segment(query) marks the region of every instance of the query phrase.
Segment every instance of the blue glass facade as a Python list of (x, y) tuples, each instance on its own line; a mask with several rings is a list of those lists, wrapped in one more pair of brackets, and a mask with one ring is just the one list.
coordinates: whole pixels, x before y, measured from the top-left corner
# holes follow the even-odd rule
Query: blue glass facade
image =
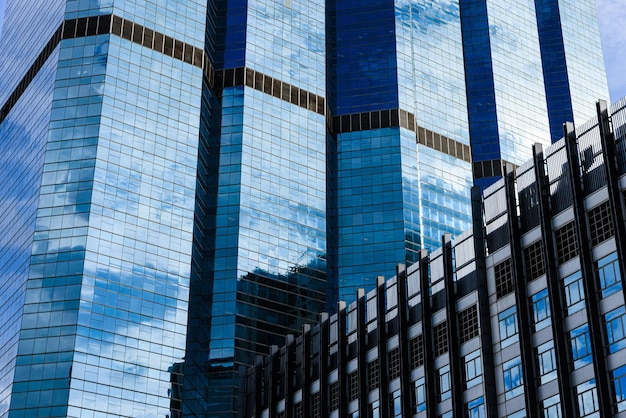
[[(337, 252), (330, 252), (330, 284), (338, 280), (339, 300), (352, 301), (357, 288), (371, 289), (378, 275), (391, 276), (399, 262), (415, 262), (419, 249), (439, 247), (442, 233), (459, 233), (469, 225), (469, 189), (472, 183), (470, 162), (451, 150), (469, 145), (459, 5), (456, 1), (438, 3), (376, 0), (358, 3), (345, 0), (331, 2), (329, 29), (331, 50), (329, 54), (331, 113), (341, 120), (340, 132), (335, 133), (336, 161), (330, 186), (336, 189), (329, 221), (336, 232)], [(451, 145), (439, 146), (428, 142), (434, 136), (433, 140)], [(401, 121), (404, 111), (408, 114), (406, 124)], [(329, 299), (329, 309), (334, 310), (334, 301)], [(384, 119), (387, 111), (391, 114), (389, 123)], [(377, 119), (378, 112), (383, 113), (379, 124)], [(400, 116), (398, 121), (394, 121), (396, 110)], [(355, 124), (355, 114), (360, 120)], [(351, 126), (346, 128), (348, 118)]]
[[(167, 36), (184, 38), (186, 50), (203, 49), (206, 8), (199, 3), (181, 2), (179, 21), (198, 21), (198, 25), (177, 28), (175, 20), (161, 9), (154, 15), (142, 13), (142, 27), (131, 20), (136, 6), (129, 3), (101, 4), (102, 8), (85, 1), (62, 3), (51, 9), (48, 3), (41, 5), (41, 15), (8, 25), (2, 39), (34, 40), (25, 63), (15, 62), (16, 78), (2, 77), (13, 86), (2, 91), (12, 93), (31, 63), (44, 62), (15, 103), (12, 95), (1, 127), (13, 140), (5, 144), (8, 157), (21, 165), (3, 173), (13, 198), (1, 200), (14, 215), (3, 227), (3, 239), (20, 231), (20, 240), (11, 239), (12, 251), (3, 243), (2, 291), (14, 295), (1, 312), (9, 325), (3, 339), (9, 347), (4, 354), (1, 416), (18, 416), (168, 415), (172, 405), (170, 369), (184, 358), (194, 215), (202, 69), (177, 57), (176, 43), (171, 57), (158, 50), (156, 43), (148, 46), (143, 27), (159, 27), (167, 49)], [(41, 29), (41, 37), (25, 36), (24, 22)], [(52, 35), (65, 18), (58, 37)], [(131, 30), (131, 35), (114, 33), (119, 30)], [(49, 14), (56, 11), (57, 25)], [(51, 53), (43, 46), (55, 44)], [(25, 140), (33, 146), (22, 149)], [(14, 154), (28, 151), (28, 157)], [(9, 13), (17, 3), (9, 3)], [(101, 20), (92, 16), (109, 15)]]
[(475, 0), (460, 0), (461, 9), (468, 105), (475, 184), (485, 187), (501, 176), (502, 161), (518, 165), (530, 156), (527, 144), (533, 142), (548, 144), (563, 137), (562, 125), (565, 121), (582, 122), (592, 115), (584, 104), (609, 97), (603, 65), (595, 3), (551, 0), (538, 0), (530, 2)]
[(548, 110), (552, 140), (556, 141), (563, 136), (562, 120), (573, 121), (579, 123), (592, 116), (584, 104), (602, 98), (608, 98), (608, 87), (606, 83), (596, 10), (594, 2), (573, 2), (553, 0), (536, 0), (535, 2), (545, 81)]
[[(353, 301), (356, 288), (372, 288), (378, 276), (392, 276), (398, 263), (414, 264), (420, 250), (440, 247), (442, 233), (460, 234), (470, 223), (470, 186), (493, 183), (502, 160), (518, 163), (528, 157), (529, 142), (549, 141), (547, 126), (571, 113), (576, 119), (589, 100), (581, 91), (599, 78), (592, 96), (603, 97), (606, 89), (599, 53), (591, 4), (560, 4), (553, 10), (548, 0), (524, 4), (491, 0), (363, 0), (193, 0), (181, 1), (98, 0), (35, 1), (27, 10), (16, 0), (9, 0), (0, 46), (0, 154), (2, 159), (0, 201), (0, 320), (7, 325), (0, 332), (0, 416), (190, 415), (233, 416), (243, 400), (237, 398), (239, 368), (284, 342), (284, 334), (297, 333), (323, 310), (335, 311), (338, 300)], [(546, 62), (560, 47), (568, 64)], [(579, 26), (594, 28), (579, 37)]]

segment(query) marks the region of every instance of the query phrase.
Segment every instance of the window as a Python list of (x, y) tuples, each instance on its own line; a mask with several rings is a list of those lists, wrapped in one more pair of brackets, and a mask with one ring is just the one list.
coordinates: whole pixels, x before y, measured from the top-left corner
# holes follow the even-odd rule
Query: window
[(577, 238), (574, 222), (570, 222), (570, 223), (562, 227), (555, 231), (557, 251), (559, 264), (563, 264), (578, 255)]
[(578, 369), (592, 362), (592, 350), (588, 325), (586, 324), (570, 331), (570, 336), (572, 352), (572, 356), (574, 361), (574, 368)]
[(617, 253), (612, 253), (600, 259), (596, 262), (599, 281), (602, 292), (602, 297), (606, 297), (622, 289), (621, 278), (620, 280), (621, 275), (617, 258)]
[(548, 294), (548, 289), (546, 288), (535, 294), (531, 298), (535, 331), (538, 331), (550, 325), (551, 322), (550, 317), (550, 304)]
[(411, 366), (414, 369), (422, 365), (424, 361), (423, 356), (423, 335), (418, 335), (410, 340), (409, 343), (410, 354)]
[(402, 417), (402, 409), (401, 394), (401, 390), (399, 389), (390, 394), (390, 401), (391, 417), (398, 418)]
[(357, 399), (359, 395), (359, 382), (358, 371), (354, 371), (354, 372), (348, 374), (347, 378), (348, 382), (348, 386), (349, 390), (348, 391), (349, 401), (351, 401)]
[(555, 395), (549, 398), (548, 398), (543, 401), (543, 418), (563, 418), (562, 413), (559, 395)]
[(369, 406), (369, 418), (380, 418), (380, 406), (379, 401), (373, 401)]
[(500, 335), (501, 345), (503, 348), (508, 346), (519, 340), (518, 339), (518, 327), (516, 307), (514, 306), (502, 312), (498, 315)]
[(390, 381), (400, 376), (400, 358), (399, 347), (395, 347), (389, 351), (388, 356), (388, 363), (389, 379)]
[(321, 413), (321, 397), (320, 392), (317, 392), (312, 395), (312, 418), (321, 418), (322, 414)]
[(461, 344), (468, 341), (479, 335), (478, 318), (477, 310), (476, 305), (472, 305), (472, 306), (462, 311), (459, 315), (460, 334), (460, 338)]
[(517, 357), (503, 364), (503, 377), (505, 393), (505, 398), (508, 400), (523, 393), (523, 378), (521, 357)]
[(556, 362), (554, 346), (552, 340), (537, 347), (537, 355), (539, 371), (540, 381), (542, 385), (557, 378), (556, 369)]
[(510, 258), (494, 266), (494, 270), (496, 290), (496, 295), (498, 299), (502, 298), (506, 295), (512, 293), (514, 289), (511, 264), (511, 260)]
[(416, 412), (418, 412), (426, 410), (426, 397), (425, 378), (421, 378), (415, 381), (415, 398)]
[(478, 398), (469, 402), (467, 406), (468, 413), (467, 414), (467, 418), (486, 418), (486, 414), (483, 396)]
[(600, 417), (598, 412), (599, 408), (597, 391), (596, 390), (595, 379), (590, 380), (577, 386), (577, 396), (579, 412), (579, 417)]
[(608, 341), (609, 345), (609, 352), (614, 353), (626, 347), (626, 310), (624, 306), (621, 307), (612, 311), (607, 313), (605, 317)]
[(608, 200), (588, 211), (589, 219), (589, 223), (592, 240), (592, 245), (594, 246), (608, 239), (614, 235), (614, 231), (610, 209)]
[(518, 411), (508, 415), (507, 416), (506, 418), (526, 418), (526, 412), (525, 410), (522, 410)]
[(524, 257), (526, 268), (526, 276), (528, 281), (534, 280), (544, 274), (545, 270), (543, 259), (542, 241), (538, 241), (525, 248), (524, 249)]
[(612, 372), (614, 386), (616, 399), (617, 411), (621, 412), (626, 410), (626, 366), (622, 366)]
[(330, 396), (330, 411), (332, 411), (339, 408), (339, 397), (338, 382), (334, 382), (332, 383), (331, 383), (329, 388)]
[(294, 418), (303, 418), (303, 406), (302, 402), (299, 402), (295, 404), (295, 411)]
[(465, 356), (465, 380), (466, 388), (469, 388), (481, 383), (482, 381), (482, 367), (481, 363), (480, 350), (477, 350)]
[(434, 338), (435, 352), (435, 356), (440, 356), (448, 351), (448, 346), (447, 325), (445, 321), (434, 326), (433, 332)]
[(451, 389), (450, 372), (450, 368), (448, 364), (439, 369), (438, 373), (439, 375), (438, 383), (439, 388), (440, 402), (451, 397)]
[(371, 391), (379, 387), (379, 372), (378, 359), (376, 359), (369, 363), (368, 364), (368, 391)]
[(564, 279), (564, 286), (568, 316), (585, 308), (584, 292), (581, 273), (577, 272)]

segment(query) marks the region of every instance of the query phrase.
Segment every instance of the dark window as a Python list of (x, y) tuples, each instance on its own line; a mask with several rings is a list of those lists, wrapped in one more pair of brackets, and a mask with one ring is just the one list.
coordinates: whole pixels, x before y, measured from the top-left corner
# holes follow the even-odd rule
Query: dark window
[(368, 363), (368, 391), (375, 390), (379, 385), (379, 377), (380, 379), (379, 370), (379, 363), (377, 358), (371, 362)]
[(513, 292), (514, 288), (513, 278), (511, 266), (511, 260), (510, 258), (496, 265), (494, 268), (495, 277), (496, 293), (497, 298), (500, 298)]
[(608, 239), (614, 235), (612, 219), (608, 201), (606, 201), (592, 209), (588, 212), (590, 229), (592, 241), (592, 245), (594, 246)]
[(357, 399), (359, 396), (359, 382), (358, 371), (354, 371), (348, 375), (349, 400), (351, 401)]
[(573, 221), (555, 231), (556, 239), (557, 252), (559, 264), (562, 264), (577, 256), (578, 254), (577, 236), (575, 228), (574, 222)]
[(478, 318), (476, 304), (462, 311), (459, 315), (459, 319), (461, 343), (466, 342), (479, 335)]
[(543, 256), (542, 241), (537, 241), (524, 249), (524, 257), (526, 268), (526, 276), (528, 281), (534, 280), (544, 274), (545, 270)]
[(317, 392), (312, 395), (311, 401), (312, 411), (312, 418), (321, 418), (322, 414), (321, 413), (321, 399), (320, 392)]
[(302, 402), (297, 402), (299, 403), (295, 404), (295, 418), (303, 418), (303, 407)]
[(442, 355), (448, 351), (448, 347), (447, 326), (446, 322), (442, 322), (442, 323), (435, 325), (433, 331), (434, 336), (435, 356)]
[(397, 347), (391, 350), (388, 354), (388, 359), (389, 379), (392, 380), (400, 376), (400, 357), (399, 348)]
[(339, 405), (339, 398), (340, 394), (339, 393), (338, 382), (334, 382), (330, 384), (329, 390), (330, 400), (330, 404), (329, 406), (331, 411), (338, 409)]
[(411, 368), (414, 369), (424, 364), (423, 347), (423, 335), (418, 335), (410, 340), (409, 343), (410, 356)]

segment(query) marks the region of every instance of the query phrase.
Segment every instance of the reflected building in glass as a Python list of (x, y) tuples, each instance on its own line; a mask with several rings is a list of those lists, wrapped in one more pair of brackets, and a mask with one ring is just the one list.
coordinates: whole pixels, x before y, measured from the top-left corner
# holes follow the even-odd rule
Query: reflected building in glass
[[(356, 287), (373, 288), (376, 276), (393, 276), (397, 263), (416, 263), (421, 249), (438, 248), (442, 233), (458, 234), (470, 225), (470, 186), (489, 184), (502, 161), (517, 162), (509, 136), (531, 119), (524, 144), (550, 140), (546, 128), (560, 102), (571, 101), (573, 116), (578, 118), (576, 87), (599, 79), (593, 98), (607, 96), (603, 69), (589, 70), (600, 49), (581, 55), (579, 46), (590, 44), (576, 33), (580, 11), (593, 30), (584, 33), (598, 42), (591, 1), (579, 6), (561, 5), (553, 14), (547, 0), (534, 20), (532, 5), (519, 6), (526, 33), (505, 35), (516, 42), (500, 42), (498, 36), (512, 29), (513, 18), (498, 17), (497, 6), (473, 1), (337, 0), (176, 0), (161, 4), (131, 0), (31, 0), (27, 9), (18, 0), (9, 0), (0, 45), (0, 149), (2, 185), (0, 192), (0, 319), (5, 326), (0, 330), (0, 417), (9, 416), (171, 415), (233, 416), (238, 408), (239, 369), (325, 311), (335, 309), (337, 299), (352, 300)], [(568, 65), (547, 63), (544, 44), (565, 50)], [(546, 79), (573, 86), (552, 103)], [(477, 92), (491, 95), (493, 104), (485, 114)], [(492, 155), (491, 141), (503, 151)]]

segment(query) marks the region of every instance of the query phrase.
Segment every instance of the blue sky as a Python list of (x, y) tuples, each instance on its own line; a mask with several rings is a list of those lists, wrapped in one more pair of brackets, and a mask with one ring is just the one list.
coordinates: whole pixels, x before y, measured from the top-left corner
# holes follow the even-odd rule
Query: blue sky
[[(611, 98), (612, 103), (613, 102), (626, 95), (626, 7), (623, 0), (596, 0), (598, 9), (598, 13), (606, 66)], [(0, 0), (0, 37), (1, 35), (1, 28), (3, 19), (6, 0)]]

